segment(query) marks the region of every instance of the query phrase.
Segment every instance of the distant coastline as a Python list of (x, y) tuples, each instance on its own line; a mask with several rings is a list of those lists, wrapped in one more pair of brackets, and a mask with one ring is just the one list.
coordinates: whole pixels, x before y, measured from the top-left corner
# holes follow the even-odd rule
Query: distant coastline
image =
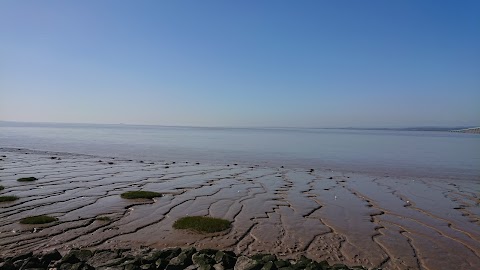
[(480, 125), (456, 126), (423, 126), (401, 127), (293, 127), (271, 126), (237, 126), (239, 127), (231, 126), (200, 126), (178, 125), (143, 124), (107, 123), (77, 123), (55, 122), (32, 122), (8, 121), (0, 120), (0, 126), (12, 126), (16, 127), (29, 126), (52, 127), (56, 126), (63, 127), (86, 127), (90, 126), (107, 127), (114, 127), (118, 126), (123, 127), (160, 127), (179, 128), (222, 129), (254, 129), (263, 130), (261, 129), (274, 130), (276, 129), (281, 130), (302, 129), (307, 130), (364, 130), (387, 131), (446, 131), (444, 132), (478, 128)]

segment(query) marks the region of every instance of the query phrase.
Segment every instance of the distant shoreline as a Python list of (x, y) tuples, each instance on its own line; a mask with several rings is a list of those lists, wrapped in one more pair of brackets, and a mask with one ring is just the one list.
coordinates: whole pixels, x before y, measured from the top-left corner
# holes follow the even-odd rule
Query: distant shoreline
[(63, 127), (86, 127), (91, 126), (108, 127), (154, 127), (177, 128), (187, 128), (210, 129), (242, 129), (275, 130), (291, 130), (295, 129), (304, 130), (364, 130), (387, 131), (449, 131), (473, 128), (479, 127), (480, 125), (454, 126), (423, 126), (401, 127), (307, 127), (301, 126), (297, 127), (279, 126), (201, 126), (179, 125), (142, 124), (106, 123), (79, 123), (57, 122), (33, 122), (11, 121), (6, 121), (0, 120), (0, 126), (12, 126), (16, 127), (29, 126), (38, 126), (40, 127), (45, 126), (52, 127), (56, 126)]

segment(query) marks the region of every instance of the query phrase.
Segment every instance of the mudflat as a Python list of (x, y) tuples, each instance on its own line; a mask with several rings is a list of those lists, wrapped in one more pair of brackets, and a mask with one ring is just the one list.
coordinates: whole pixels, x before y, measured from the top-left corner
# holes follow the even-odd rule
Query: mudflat
[[(131, 248), (148, 246), (155, 248), (178, 247), (212, 248), (233, 251), (238, 254), (272, 253), (283, 258), (297, 258), (302, 255), (316, 260), (389, 269), (480, 269), (480, 179), (460, 179), (413, 177), (334, 171), (319, 166), (312, 169), (247, 165), (198, 163), (194, 160), (149, 161), (125, 158), (112, 158), (40, 151), (0, 149), (0, 185), (4, 187), (0, 192), (0, 196), (18, 196), (17, 200), (0, 203), (0, 257), (24, 252), (57, 249), (65, 252), (73, 248), (113, 249), (125, 247)], [(205, 234), (173, 229), (172, 225), (177, 219), (186, 216), (208, 216), (226, 219), (232, 222), (230, 229), (217, 233)], [(163, 196), (150, 199), (123, 199), (121, 193), (138, 190), (158, 192)], [(19, 224), (22, 217), (48, 215), (59, 219), (54, 222), (38, 225)], [(34, 176), (36, 181), (20, 182), (16, 180)]]

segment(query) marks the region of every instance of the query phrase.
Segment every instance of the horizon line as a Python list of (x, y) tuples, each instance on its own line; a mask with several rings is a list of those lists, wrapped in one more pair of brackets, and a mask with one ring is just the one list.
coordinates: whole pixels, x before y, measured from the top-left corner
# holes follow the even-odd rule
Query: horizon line
[(480, 125), (459, 125), (455, 126), (445, 125), (439, 125), (395, 126), (386, 127), (376, 126), (358, 126), (360, 127), (344, 126), (334, 127), (330, 126), (322, 127), (314, 126), (310, 127), (300, 126), (206, 126), (184, 125), (176, 125), (154, 124), (143, 124), (121, 123), (97, 123), (75, 122), (59, 122), (37, 121), (24, 121), (4, 120), (0, 120), (0, 123), (8, 123), (31, 124), (42, 124), (75, 125), (95, 125), (102, 126), (100, 125), (109, 126), (136, 126), (159, 127), (167, 127), (190, 128), (213, 128), (246, 129), (316, 129), (342, 129), (373, 130), (377, 129), (377, 130), (422, 129), (453, 129), (476, 128), (480, 127)]

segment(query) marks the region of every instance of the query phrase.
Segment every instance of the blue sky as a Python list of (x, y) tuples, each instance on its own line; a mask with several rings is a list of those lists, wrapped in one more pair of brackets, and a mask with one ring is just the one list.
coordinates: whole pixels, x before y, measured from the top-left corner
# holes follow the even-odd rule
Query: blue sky
[(360, 126), (391, 127), (434, 125), (480, 125), (480, 1), (160, 1), (15, 1), (5, 0), (0, 2), (0, 120), (44, 122), (115, 123), (210, 126), (301, 126), (305, 127)]

